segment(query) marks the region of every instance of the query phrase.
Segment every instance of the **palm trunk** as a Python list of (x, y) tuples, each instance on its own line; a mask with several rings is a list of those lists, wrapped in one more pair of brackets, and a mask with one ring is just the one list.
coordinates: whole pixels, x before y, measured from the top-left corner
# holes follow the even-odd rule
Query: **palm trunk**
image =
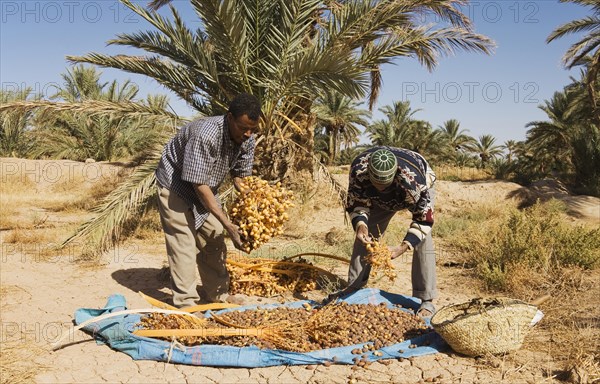
[(335, 128), (333, 127), (329, 127), (327, 128), (329, 139), (329, 143), (328, 150), (329, 154), (328, 165), (332, 165), (334, 161), (335, 155), (335, 144), (336, 146), (335, 139)]

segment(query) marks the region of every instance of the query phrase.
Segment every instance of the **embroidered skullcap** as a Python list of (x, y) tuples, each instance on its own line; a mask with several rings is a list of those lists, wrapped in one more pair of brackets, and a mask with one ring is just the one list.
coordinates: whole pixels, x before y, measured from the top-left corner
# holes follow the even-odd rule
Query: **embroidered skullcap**
[(380, 184), (390, 184), (393, 180), (395, 176), (397, 168), (397, 160), (395, 155), (388, 149), (378, 149), (370, 155), (368, 166), (368, 171), (371, 181)]

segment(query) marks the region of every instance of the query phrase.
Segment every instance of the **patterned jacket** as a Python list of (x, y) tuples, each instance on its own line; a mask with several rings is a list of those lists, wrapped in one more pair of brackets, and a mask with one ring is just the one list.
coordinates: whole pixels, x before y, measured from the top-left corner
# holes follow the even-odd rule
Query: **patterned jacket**
[[(403, 240), (410, 245), (411, 249), (418, 245), (430, 232), (434, 222), (433, 207), (429, 192), (429, 188), (433, 186), (435, 175), (424, 158), (418, 153), (405, 149), (389, 147), (374, 147), (360, 154), (352, 163), (349, 178), (349, 183), (346, 210), (350, 216), (354, 230), (360, 221), (368, 224), (369, 213), (372, 208), (376, 208), (391, 211), (396, 211), (407, 209), (412, 213), (412, 222)], [(396, 155), (398, 166), (398, 170), (392, 184), (382, 192), (378, 191), (372, 184), (368, 175), (368, 161), (372, 153), (380, 148), (386, 148)]]

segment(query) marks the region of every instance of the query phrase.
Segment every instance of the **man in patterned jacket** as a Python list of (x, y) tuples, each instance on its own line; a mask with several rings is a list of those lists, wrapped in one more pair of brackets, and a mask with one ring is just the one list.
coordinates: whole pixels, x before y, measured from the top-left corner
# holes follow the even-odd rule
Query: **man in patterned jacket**
[(434, 192), (432, 188), (435, 180), (435, 175), (427, 162), (420, 154), (406, 149), (387, 147), (375, 147), (360, 154), (352, 163), (350, 174), (346, 210), (349, 214), (356, 233), (348, 279), (349, 285), (344, 292), (348, 293), (361, 288), (367, 283), (371, 268), (364, 260), (366, 253), (365, 245), (372, 240), (371, 236), (379, 237), (384, 234), (391, 219), (399, 210), (408, 209), (412, 214), (412, 221), (400, 245), (390, 247), (392, 260), (409, 250), (413, 251), (411, 278), (413, 290), (412, 296), (422, 299), (422, 303), (417, 313), (422, 316), (430, 316), (436, 311), (431, 301), (437, 297), (436, 286), (435, 256), (431, 232), (433, 221), (433, 208)]
[(255, 145), (254, 134), (257, 130), (261, 112), (259, 100), (252, 95), (240, 94), (230, 104), (226, 115), (201, 118), (186, 125), (166, 144), (156, 172), (159, 194), (159, 210), (166, 241), (166, 246), (170, 269), (174, 306), (181, 307), (196, 305), (201, 300), (197, 290), (196, 269), (200, 273), (205, 301), (213, 302), (239, 302), (239, 297), (229, 296), (229, 274), (226, 268), (226, 247), (222, 230), (226, 230), (236, 248), (242, 248), (238, 227), (232, 224), (222, 209), (217, 191), (228, 173), (232, 176), (235, 188), (239, 190), (242, 177), (251, 176)]

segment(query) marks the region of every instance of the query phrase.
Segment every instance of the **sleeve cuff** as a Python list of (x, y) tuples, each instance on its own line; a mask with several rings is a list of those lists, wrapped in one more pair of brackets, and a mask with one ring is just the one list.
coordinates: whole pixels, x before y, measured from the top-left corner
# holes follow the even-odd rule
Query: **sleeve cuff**
[(247, 177), (252, 176), (252, 171), (231, 171), (230, 175), (232, 176), (230, 177), (238, 177), (243, 178)]
[(411, 233), (407, 233), (403, 241), (404, 243), (408, 243), (410, 251), (411, 250), (412, 250), (417, 246), (418, 246), (421, 241), (421, 239), (417, 236)]
[(366, 218), (364, 216), (360, 215), (361, 216), (356, 216), (356, 217), (352, 219), (352, 224), (355, 231), (357, 230), (359, 225), (363, 225), (368, 226)]

